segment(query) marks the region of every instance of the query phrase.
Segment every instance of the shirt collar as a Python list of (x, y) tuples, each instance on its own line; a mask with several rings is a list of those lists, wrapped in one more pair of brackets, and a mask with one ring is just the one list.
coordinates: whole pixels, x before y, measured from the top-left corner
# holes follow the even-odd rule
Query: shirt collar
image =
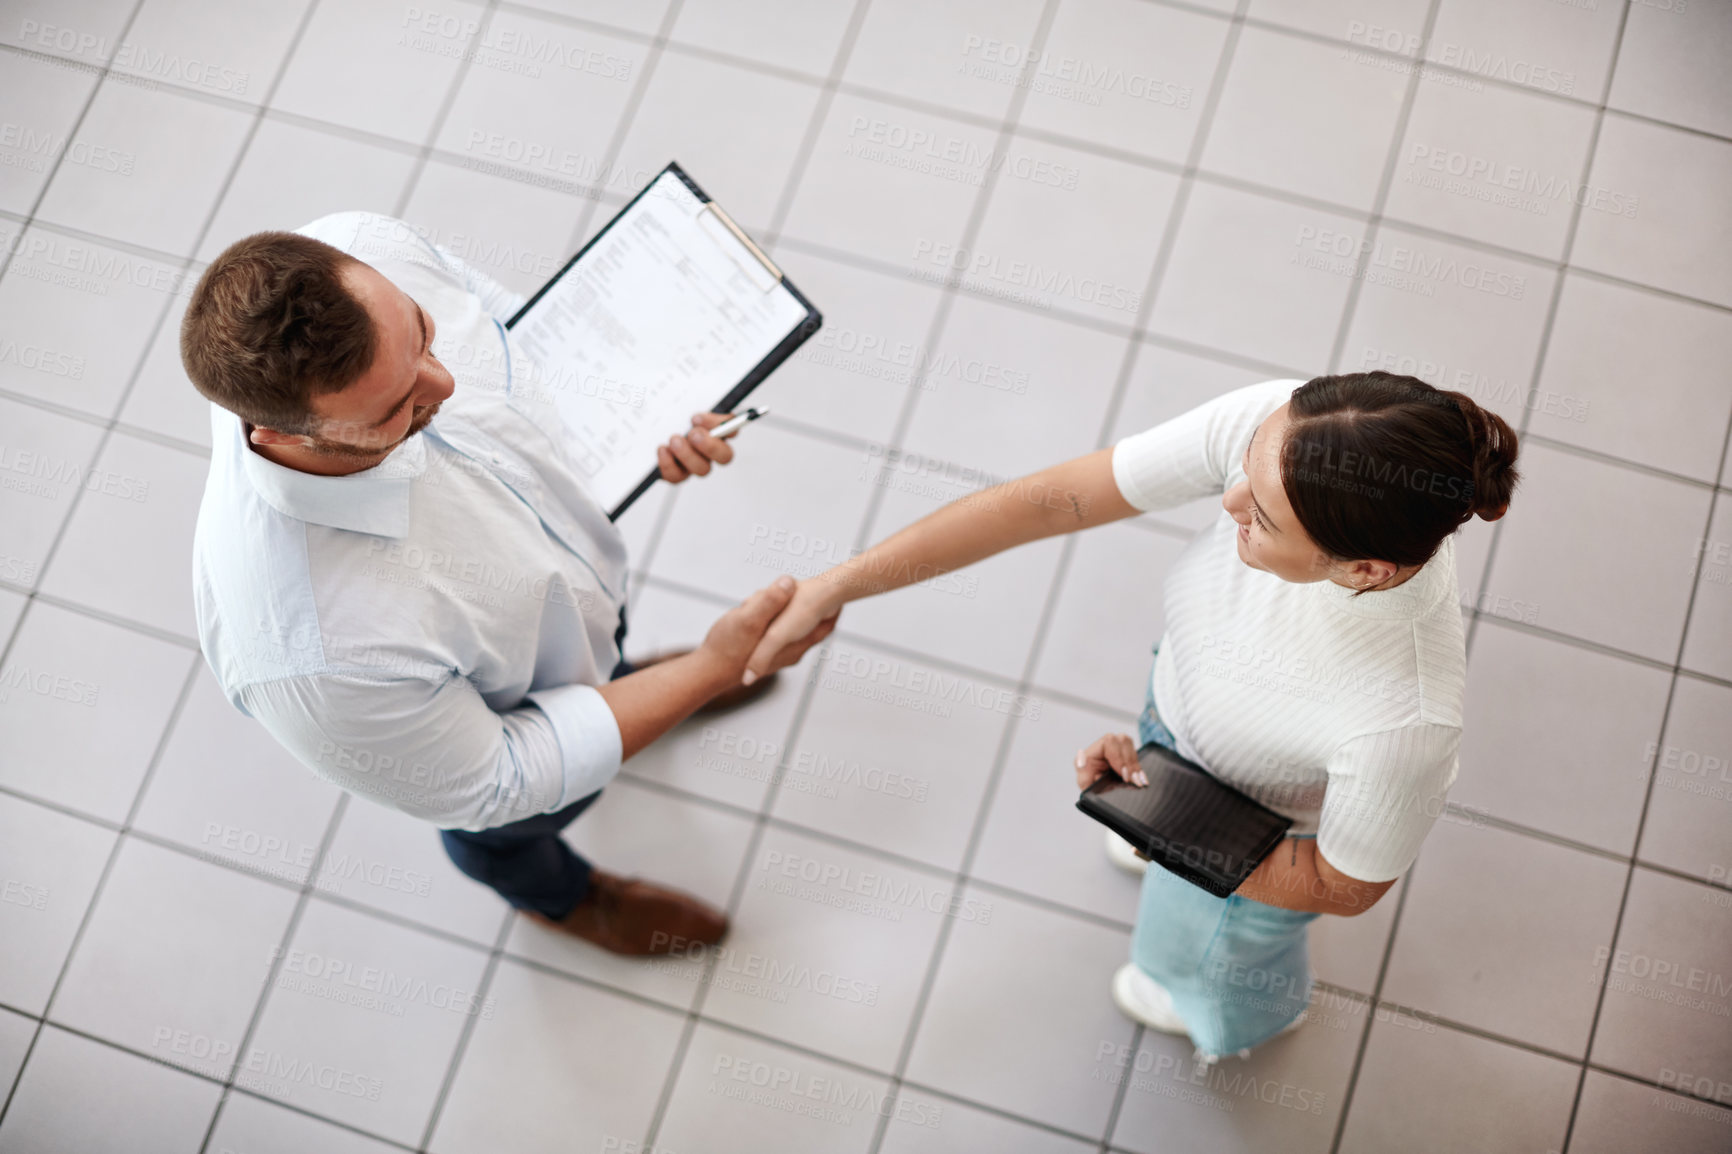
[(283, 514), (310, 523), (377, 536), (401, 538), (409, 532), (411, 497), (414, 480), (426, 470), (427, 458), (426, 440), (420, 432), (407, 439), (377, 465), (357, 473), (341, 476), (314, 475), (274, 463), (251, 449), (246, 439), (243, 422), (237, 417), (232, 421), (233, 443), (249, 482), (264, 502)]

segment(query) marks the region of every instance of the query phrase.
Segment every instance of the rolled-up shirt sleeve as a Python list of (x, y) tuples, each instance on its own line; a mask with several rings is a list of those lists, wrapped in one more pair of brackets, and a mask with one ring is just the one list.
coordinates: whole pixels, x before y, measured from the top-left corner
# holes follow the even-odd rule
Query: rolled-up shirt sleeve
[(557, 810), (604, 787), (620, 770), (622, 747), (617, 723), (603, 697), (590, 685), (568, 685), (529, 694), (527, 705), (495, 713), (468, 680), (454, 676), (443, 681), (346, 673), (323, 673), (255, 683), (242, 689), (243, 707), (323, 780), (444, 828), (479, 830)]
[(1396, 879), (1412, 865), (1438, 816), (1444, 812), (1448, 790), (1457, 776), (1460, 726), (1420, 724), (1364, 735), (1343, 743), (1327, 761), (1328, 781), (1320, 818), (1317, 847), (1329, 864), (1350, 877), (1369, 883)]

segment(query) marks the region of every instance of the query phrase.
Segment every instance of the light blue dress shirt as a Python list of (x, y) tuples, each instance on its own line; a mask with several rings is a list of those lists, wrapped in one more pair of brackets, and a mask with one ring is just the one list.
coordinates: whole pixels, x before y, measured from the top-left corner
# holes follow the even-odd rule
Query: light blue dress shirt
[(212, 461), (194, 538), (194, 591), (202, 650), (225, 694), (322, 779), (446, 828), (483, 829), (563, 807), (605, 785), (619, 771), (622, 749), (616, 720), (596, 688), (614, 669), (627, 568), (625, 542), (570, 465), (552, 391), (502, 325), (524, 300), (425, 240), (401, 220), (344, 212), (298, 230), (366, 261), (424, 307), (437, 324), (433, 351), (453, 373), (457, 389), (431, 423), (370, 470), (341, 477), (316, 476), (277, 465), (250, 449), (239, 417), (213, 405)]

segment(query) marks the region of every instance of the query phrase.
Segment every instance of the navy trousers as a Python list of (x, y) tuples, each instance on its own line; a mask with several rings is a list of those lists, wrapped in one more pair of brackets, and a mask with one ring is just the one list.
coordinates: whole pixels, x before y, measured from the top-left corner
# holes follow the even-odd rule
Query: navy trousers
[[(591, 865), (560, 838), (560, 832), (601, 796), (600, 790), (558, 810), (481, 831), (441, 830), (441, 837), (447, 854), (462, 873), (494, 889), (513, 907), (533, 911), (557, 920), (569, 913), (589, 891)], [(633, 672), (633, 667), (622, 658), (611, 673), (613, 680)], [(623, 646), (625, 620), (623, 608), (615, 642)]]

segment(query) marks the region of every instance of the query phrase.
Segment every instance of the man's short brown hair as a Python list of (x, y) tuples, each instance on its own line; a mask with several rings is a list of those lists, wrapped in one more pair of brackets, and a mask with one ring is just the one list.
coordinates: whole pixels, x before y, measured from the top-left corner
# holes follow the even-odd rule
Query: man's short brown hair
[(328, 244), (295, 233), (273, 231), (254, 234), (231, 245), (207, 268), (194, 290), (179, 333), (182, 361), (189, 378), (205, 397), (256, 426), (297, 434), (315, 433), (311, 397), (340, 391), (364, 374), (372, 364), (377, 342), (371, 318), (339, 276), (355, 259)]

